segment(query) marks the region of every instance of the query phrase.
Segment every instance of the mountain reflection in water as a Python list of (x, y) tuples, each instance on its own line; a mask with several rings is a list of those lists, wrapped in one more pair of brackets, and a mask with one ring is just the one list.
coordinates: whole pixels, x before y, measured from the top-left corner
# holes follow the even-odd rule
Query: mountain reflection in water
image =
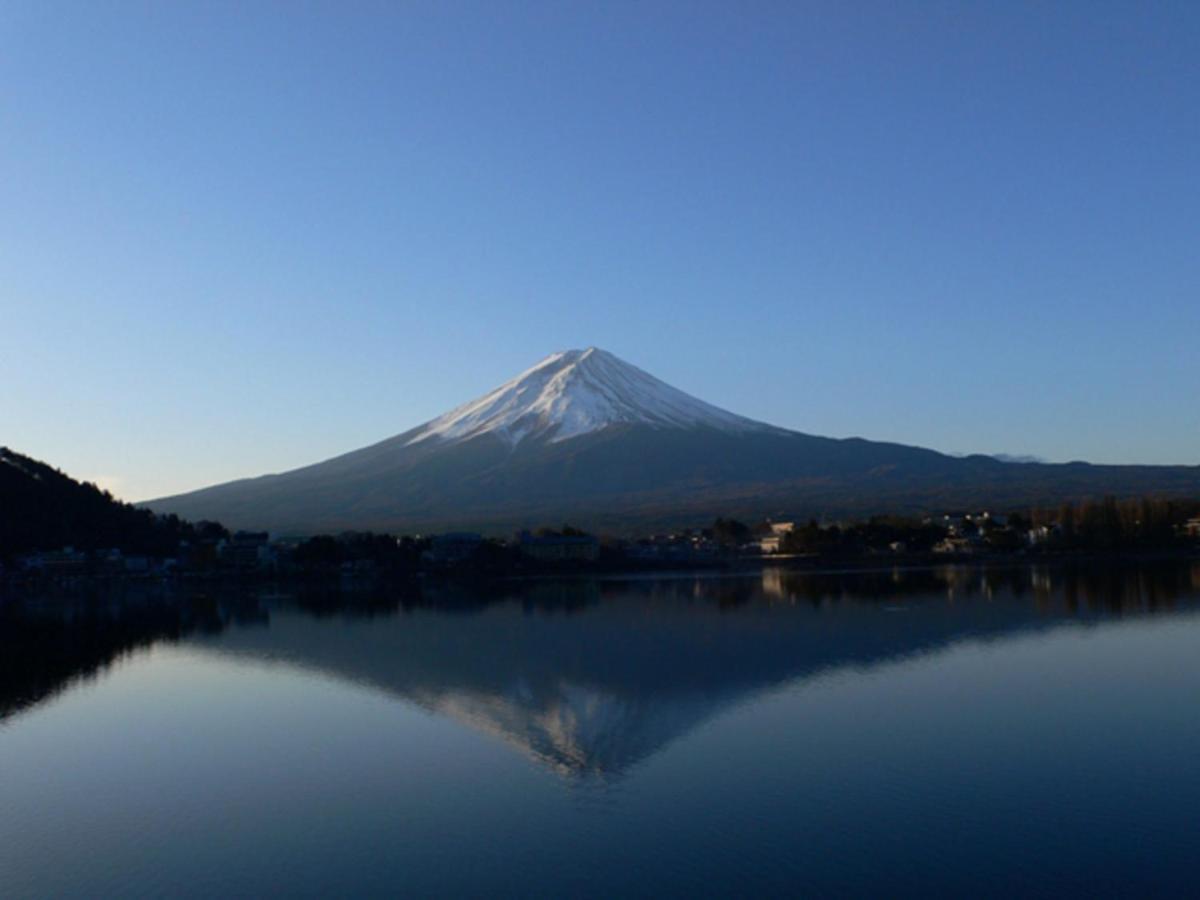
[(0, 602), (0, 724), (103, 671), (113, 662), (162, 642), (181, 643), (201, 653), (293, 667), (364, 685), (501, 739), (557, 773), (573, 778), (616, 777), (714, 716), (785, 684), (850, 667), (863, 669), (967, 641), (999, 641), (1041, 629), (1094, 626), (1119, 617), (1152, 615), (1195, 604), (1200, 594), (1200, 564), (1164, 564), (1130, 567), (899, 570), (826, 574), (766, 570), (761, 575), (512, 582), (487, 586), (426, 585), (393, 594), (301, 589), (289, 594), (135, 592), (55, 599), (7, 598)]

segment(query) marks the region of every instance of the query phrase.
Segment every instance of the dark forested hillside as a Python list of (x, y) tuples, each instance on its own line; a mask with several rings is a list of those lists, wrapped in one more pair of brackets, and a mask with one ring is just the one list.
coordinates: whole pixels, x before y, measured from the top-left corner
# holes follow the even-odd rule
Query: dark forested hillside
[(79, 549), (119, 548), (127, 552), (164, 556), (174, 552), (180, 540), (195, 535), (197, 528), (173, 515), (158, 515), (119, 501), (90, 483), (82, 483), (45, 464), (0, 446), (0, 559), (27, 552), (73, 546)]

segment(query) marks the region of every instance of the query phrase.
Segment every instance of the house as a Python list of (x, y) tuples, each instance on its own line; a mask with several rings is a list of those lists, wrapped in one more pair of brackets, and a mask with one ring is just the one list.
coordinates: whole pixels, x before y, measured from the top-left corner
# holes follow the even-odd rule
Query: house
[(992, 526), (1003, 527), (1007, 525), (1008, 520), (1008, 516), (1004, 514), (994, 514), (988, 511), (984, 511), (975, 515), (969, 515), (967, 518), (973, 522), (978, 527), (982, 529), (986, 526)]
[(715, 541), (700, 534), (686, 532), (682, 534), (651, 535), (623, 548), (624, 554), (631, 559), (654, 561), (685, 562), (712, 559), (720, 553), (720, 545)]
[(1200, 517), (1190, 518), (1184, 525), (1183, 530), (1185, 535), (1195, 538), (1200, 538)]
[(934, 521), (945, 529), (952, 536), (961, 534), (965, 530), (968, 519), (965, 515), (951, 514), (947, 514)]
[(271, 564), (274, 560), (274, 555), (269, 545), (269, 534), (264, 532), (237, 531), (230, 540), (218, 545), (218, 555), (221, 563), (240, 569), (254, 569)]
[(1029, 529), (1026, 536), (1030, 546), (1040, 546), (1048, 543), (1058, 530), (1057, 526), (1053, 526), (1040, 525)]
[(522, 555), (543, 562), (594, 561), (599, 556), (599, 541), (592, 535), (548, 535), (536, 536), (527, 531), (522, 531), (518, 538), (518, 547)]
[(794, 530), (795, 522), (780, 522), (776, 523), (769, 523), (770, 531), (759, 540), (758, 549), (761, 554), (766, 555), (776, 554), (780, 552), (783, 539)]
[(940, 554), (970, 554), (974, 552), (976, 546), (969, 540), (962, 537), (951, 536), (934, 545), (933, 552)]
[(23, 557), (20, 561), (22, 568), (28, 571), (37, 571), (50, 575), (70, 575), (82, 573), (86, 565), (87, 557), (84, 552), (75, 550), (73, 546), (67, 546), (58, 551), (51, 551), (33, 554)]

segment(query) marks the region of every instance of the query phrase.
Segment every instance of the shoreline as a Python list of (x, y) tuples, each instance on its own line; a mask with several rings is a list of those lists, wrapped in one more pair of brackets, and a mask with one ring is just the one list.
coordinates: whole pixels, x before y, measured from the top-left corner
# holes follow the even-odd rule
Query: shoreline
[(907, 554), (873, 554), (848, 557), (783, 555), (702, 560), (648, 561), (623, 560), (605, 563), (523, 567), (517, 570), (492, 570), (449, 566), (415, 570), (383, 569), (347, 572), (321, 569), (282, 571), (220, 571), (165, 574), (121, 573), (83, 573), (67, 575), (0, 575), (0, 600), (7, 595), (48, 590), (81, 591), (120, 586), (206, 587), (307, 585), (330, 588), (411, 587), (422, 583), (467, 582), (477, 583), (586, 578), (605, 580), (634, 578), (737, 577), (774, 569), (817, 575), (828, 575), (890, 571), (922, 571), (946, 566), (995, 568), (1040, 565), (1062, 566), (1081, 565), (1103, 566), (1168, 562), (1200, 564), (1200, 547), (1151, 550), (1045, 552), (1041, 553)]

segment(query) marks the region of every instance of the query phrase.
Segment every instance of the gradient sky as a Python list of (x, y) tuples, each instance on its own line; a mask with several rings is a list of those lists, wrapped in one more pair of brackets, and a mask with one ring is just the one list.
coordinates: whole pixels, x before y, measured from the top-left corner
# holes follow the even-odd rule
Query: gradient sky
[(136, 500), (312, 462), (403, 431), (491, 388), (554, 350), (599, 345), (700, 397), (746, 415), (812, 433), (896, 440), (951, 451), (1034, 453), (1049, 459), (1200, 464), (1200, 3), (670, 3), (638, 2), (68, 3), (0, 2), (0, 442)]

